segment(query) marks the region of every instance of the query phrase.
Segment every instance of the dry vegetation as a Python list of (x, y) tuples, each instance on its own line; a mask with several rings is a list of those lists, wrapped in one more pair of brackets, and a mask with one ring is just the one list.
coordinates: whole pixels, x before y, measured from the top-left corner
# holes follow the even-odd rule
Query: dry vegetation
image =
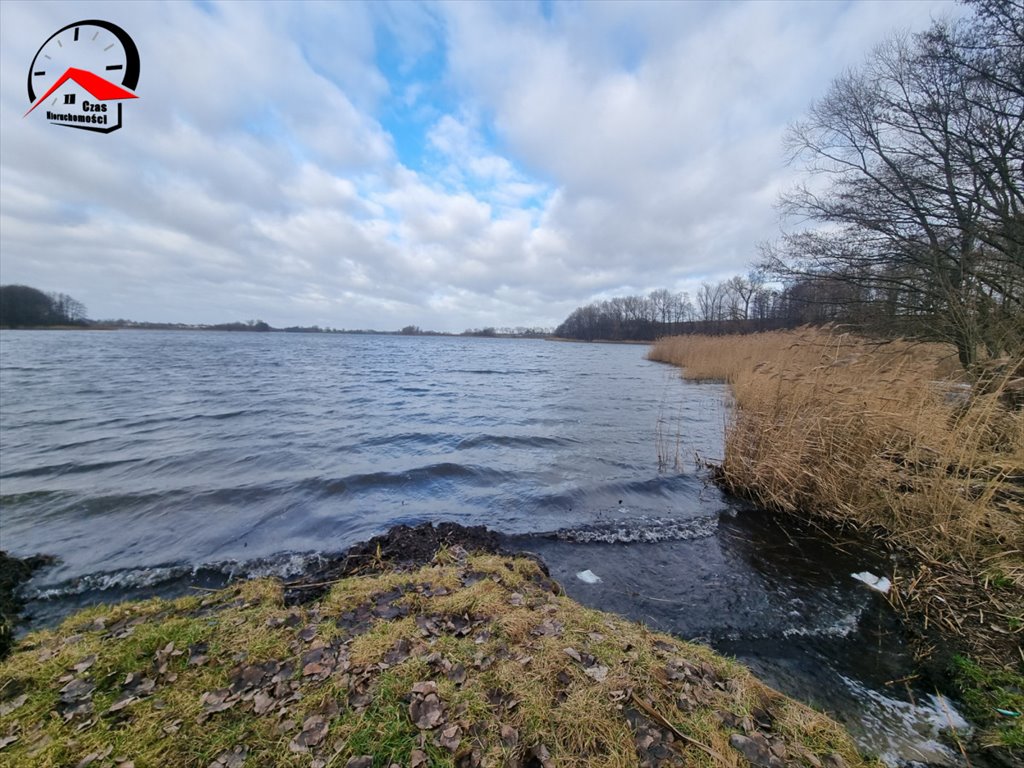
[(252, 581), (233, 589), (169, 602), (155, 601), (92, 609), (72, 618), (57, 630), (30, 635), (0, 667), (0, 763), (12, 766), (165, 766), (231, 768), (246, 766), (535, 766), (747, 765), (843, 768), (866, 765), (839, 725), (762, 685), (740, 666), (696, 645), (688, 644), (610, 615), (585, 609), (560, 594), (532, 560), (476, 555), (454, 548), (440, 551), (430, 565), (417, 570), (343, 579), (317, 603), (287, 607), (279, 583)]
[(981, 557), (1024, 546), (1024, 411), (1007, 409), (1001, 402), (998, 383), (989, 394), (973, 394), (955, 379), (956, 353), (946, 345), (902, 342), (876, 343), (846, 334), (815, 330), (726, 337), (672, 337), (656, 343), (649, 357), (683, 366), (687, 379), (727, 379), (732, 385), (738, 407), (728, 430), (723, 468), (730, 483), (749, 492), (767, 506), (793, 512), (808, 512), (882, 527), (896, 539), (934, 558), (956, 553)]
[(1021, 670), (1024, 623), (1024, 411), (1006, 403), (1018, 373), (1013, 364), (981, 386), (971, 386), (960, 373), (952, 346), (895, 341), (879, 342), (829, 330), (804, 330), (729, 337), (670, 337), (655, 343), (649, 358), (682, 366), (685, 378), (726, 380), (732, 384), (736, 403), (727, 431), (719, 475), (726, 486), (767, 507), (815, 519), (870, 527), (915, 556), (915, 566), (894, 576), (893, 601), (923, 625), (960, 639), (971, 655), (996, 668)]

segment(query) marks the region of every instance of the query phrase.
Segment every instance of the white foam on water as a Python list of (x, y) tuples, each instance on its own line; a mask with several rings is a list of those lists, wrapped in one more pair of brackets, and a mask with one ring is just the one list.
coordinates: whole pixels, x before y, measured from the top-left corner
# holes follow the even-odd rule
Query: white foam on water
[(310, 570), (312, 566), (323, 564), (326, 558), (316, 553), (287, 553), (275, 557), (241, 561), (230, 560), (196, 565), (169, 565), (89, 574), (56, 584), (34, 587), (30, 584), (22, 589), (24, 599), (42, 601), (111, 590), (133, 590), (150, 588), (166, 582), (195, 576), (202, 571), (222, 574), (230, 580), (271, 577), (286, 578), (296, 576)]
[(602, 524), (555, 531), (552, 535), (558, 539), (580, 543), (652, 543), (668, 541), (678, 541), (709, 537), (715, 535), (718, 527), (718, 515), (686, 519), (652, 518), (643, 517), (625, 522)]
[(856, 608), (832, 622), (821, 626), (809, 626), (791, 627), (783, 630), (783, 636), (788, 638), (796, 636), (811, 637), (827, 637), (840, 638), (849, 636), (858, 629), (862, 608)]
[(577, 573), (576, 574), (576, 578), (581, 581), (588, 584), (594, 584), (599, 583), (603, 580), (589, 569)]
[(970, 735), (971, 728), (949, 699), (931, 694), (917, 696), (912, 703), (887, 696), (844, 676), (839, 676), (857, 699), (870, 701), (873, 706), (865, 707), (857, 723), (847, 725), (857, 732), (854, 736), (888, 765), (897, 766), (911, 760), (938, 766), (958, 766), (962, 762), (959, 754), (940, 740), (940, 732), (953, 728), (961, 739)]

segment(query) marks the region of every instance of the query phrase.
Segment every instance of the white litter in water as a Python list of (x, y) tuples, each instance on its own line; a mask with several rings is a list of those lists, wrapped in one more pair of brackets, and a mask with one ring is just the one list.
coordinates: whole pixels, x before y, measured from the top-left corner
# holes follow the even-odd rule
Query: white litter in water
[(601, 582), (601, 578), (588, 569), (575, 574), (577, 578), (587, 584), (593, 584)]
[(852, 577), (862, 582), (871, 588), (881, 593), (887, 594), (891, 587), (891, 582), (888, 578), (877, 576), (869, 572), (865, 571), (851, 574)]

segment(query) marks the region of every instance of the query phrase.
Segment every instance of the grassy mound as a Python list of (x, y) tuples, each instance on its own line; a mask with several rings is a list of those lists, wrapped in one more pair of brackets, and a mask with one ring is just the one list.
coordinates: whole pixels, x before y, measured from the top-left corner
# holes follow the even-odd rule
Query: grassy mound
[(67, 620), (58, 630), (30, 634), (0, 666), (0, 763), (11, 766), (159, 766), (227, 768), (246, 766), (624, 766), (683, 765), (851, 767), (866, 764), (840, 726), (763, 685), (741, 666), (709, 651), (572, 602), (531, 559), (468, 553), (456, 546), (441, 548), (431, 563), (415, 569), (343, 578), (313, 602), (287, 607), (281, 584), (266, 579), (170, 602), (157, 600), (90, 609)]

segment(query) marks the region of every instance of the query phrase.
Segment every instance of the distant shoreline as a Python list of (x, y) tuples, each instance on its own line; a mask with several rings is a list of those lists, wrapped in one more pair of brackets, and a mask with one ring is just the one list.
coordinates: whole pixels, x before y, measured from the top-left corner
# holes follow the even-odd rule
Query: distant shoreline
[(634, 345), (651, 345), (655, 341), (641, 340), (635, 340), (624, 339), (620, 340), (608, 339), (596, 339), (590, 340), (551, 336), (542, 338), (546, 341), (568, 343), (591, 344)]
[(478, 338), (501, 339), (536, 340), (565, 343), (623, 345), (651, 345), (655, 341), (635, 340), (596, 339), (590, 340), (551, 336), (533, 335), (485, 334), (433, 332), (421, 332), (414, 334), (407, 334), (399, 331), (363, 330), (293, 330), (276, 328), (262, 329), (223, 328), (207, 326), (126, 326), (99, 324), (86, 326), (38, 326), (18, 327), (0, 326), (0, 331), (163, 331), (186, 332), (216, 332), (238, 334), (351, 335), (369, 336), (373, 335), (407, 337)]
[[(547, 336), (527, 334), (520, 335), (514, 334), (453, 333), (424, 331), (413, 334), (404, 333), (400, 331), (370, 330), (325, 330), (272, 328), (266, 329), (228, 328), (212, 326), (189, 326), (171, 325), (165, 326), (157, 324), (134, 326), (127, 326), (104, 324), (83, 326), (73, 325), (51, 326), (0, 326), (0, 331), (162, 331), (185, 332), (216, 332), (238, 334), (334, 335), (417, 337), (469, 338), (576, 341), (572, 339), (553, 339)], [(596, 343), (648, 343), (646, 342), (629, 342), (604, 341)]]

